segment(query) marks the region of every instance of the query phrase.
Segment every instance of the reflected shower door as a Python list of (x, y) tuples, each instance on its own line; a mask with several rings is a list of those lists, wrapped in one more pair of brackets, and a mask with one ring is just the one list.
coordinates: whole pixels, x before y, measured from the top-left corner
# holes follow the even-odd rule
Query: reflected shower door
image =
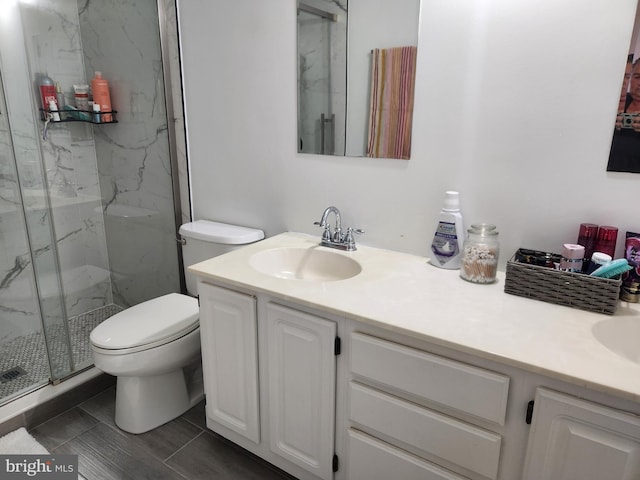
[(298, 151), (302, 153), (311, 153), (343, 156), (345, 152), (346, 133), (347, 43), (347, 0), (299, 0), (298, 5), (297, 25), (298, 67)]
[(302, 153), (328, 154), (333, 155), (335, 151), (335, 116), (333, 112), (331, 89), (331, 20), (302, 10), (298, 10), (298, 83), (299, 97), (298, 128), (299, 140), (298, 151)]

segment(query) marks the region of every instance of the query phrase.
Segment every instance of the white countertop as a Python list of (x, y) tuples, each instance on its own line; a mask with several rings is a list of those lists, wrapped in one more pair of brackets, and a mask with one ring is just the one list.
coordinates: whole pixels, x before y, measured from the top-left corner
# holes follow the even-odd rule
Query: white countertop
[[(520, 297), (504, 293), (504, 272), (499, 272), (497, 282), (490, 285), (472, 284), (461, 279), (458, 271), (439, 269), (429, 264), (427, 258), (359, 245), (357, 251), (349, 252), (327, 249), (356, 259), (362, 266), (362, 272), (351, 279), (328, 282), (318, 282), (277, 278), (259, 272), (250, 266), (249, 257), (262, 250), (286, 247), (318, 248), (319, 237), (296, 233), (284, 233), (194, 265), (189, 270), (205, 279), (212, 279), (332, 313), (498, 362), (556, 378), (631, 400), (640, 402), (640, 364), (611, 351), (597, 340), (591, 329), (603, 322), (640, 322), (640, 307), (622, 302), (614, 316), (599, 314)], [(636, 342), (640, 353), (640, 336)]]

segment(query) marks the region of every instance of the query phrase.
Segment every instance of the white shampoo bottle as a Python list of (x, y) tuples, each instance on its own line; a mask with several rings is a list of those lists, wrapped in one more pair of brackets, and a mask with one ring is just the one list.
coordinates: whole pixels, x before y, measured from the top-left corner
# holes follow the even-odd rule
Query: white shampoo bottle
[(459, 192), (447, 190), (444, 205), (439, 215), (439, 222), (433, 240), (431, 247), (432, 255), (429, 262), (438, 267), (446, 269), (460, 269), (461, 265), (462, 247), (464, 239), (464, 229), (463, 220), (459, 205)]

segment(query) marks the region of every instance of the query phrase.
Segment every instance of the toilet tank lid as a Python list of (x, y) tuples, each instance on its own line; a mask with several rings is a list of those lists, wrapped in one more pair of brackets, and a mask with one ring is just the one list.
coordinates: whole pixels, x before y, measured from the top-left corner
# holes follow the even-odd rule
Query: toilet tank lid
[(264, 238), (264, 233), (262, 230), (205, 220), (198, 220), (196, 221), (187, 223), (182, 225), (179, 230), (180, 235), (186, 237), (214, 243), (239, 245), (252, 243)]

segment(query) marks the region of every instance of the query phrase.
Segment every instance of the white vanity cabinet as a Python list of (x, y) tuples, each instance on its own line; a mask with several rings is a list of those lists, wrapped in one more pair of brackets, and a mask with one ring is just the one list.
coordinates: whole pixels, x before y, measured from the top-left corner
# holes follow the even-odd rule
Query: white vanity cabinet
[(563, 480), (568, 479), (591, 480), (640, 480), (640, 417), (571, 396), (543, 388), (538, 388), (535, 399), (535, 406), (529, 439), (523, 480)]
[(468, 418), (475, 418), (484, 425), (494, 424), (497, 429), (504, 424), (509, 390), (509, 377), (363, 333), (352, 332), (350, 346), (350, 367), (351, 379), (348, 391), (348, 415), (350, 426), (348, 433), (348, 477), (355, 480), (360, 478), (385, 479), (390, 465), (403, 474), (394, 478), (464, 479), (497, 479), (502, 438), (499, 433), (469, 422)]
[[(561, 306), (505, 295), (501, 283), (480, 286), (460, 281), (458, 273), (425, 267), (425, 258), (363, 246), (345, 255), (363, 267), (360, 274), (343, 281), (280, 277), (255, 269), (256, 259), (308, 259), (301, 251), (328, 253), (315, 237), (287, 232), (190, 267), (199, 277), (203, 366), (209, 428), (301, 480), (640, 480), (640, 366), (606, 349), (594, 332), (601, 326), (621, 327), (640, 319), (640, 307), (631, 306), (610, 318)], [(336, 357), (336, 334), (342, 338), (342, 353)]]
[[(603, 480), (640, 480), (640, 419), (636, 406), (580, 387), (383, 330), (355, 321), (342, 319), (259, 293), (241, 292), (201, 281), (199, 285), (201, 316), (201, 334), (207, 422), (209, 428), (302, 480), (387, 480), (391, 478), (402, 480)], [(535, 398), (531, 426), (525, 423), (527, 403)], [(344, 336), (343, 355), (338, 356), (337, 334)]]
[(226, 427), (256, 444), (260, 443), (258, 374), (256, 297), (200, 282), (198, 286), (200, 306), (200, 325), (204, 382), (206, 401), (206, 417)]
[(336, 322), (274, 302), (269, 297), (242, 293), (200, 281), (199, 287), (201, 317), (200, 321), (207, 422), (208, 427), (300, 479), (334, 479), (336, 380)]
[(336, 361), (334, 353), (334, 345), (336, 337), (336, 326), (334, 322), (270, 302), (266, 306), (266, 323), (268, 339), (268, 395), (270, 430), (270, 447), (273, 452), (306, 469), (323, 479), (331, 479), (333, 475), (334, 438), (335, 434), (335, 405)]

